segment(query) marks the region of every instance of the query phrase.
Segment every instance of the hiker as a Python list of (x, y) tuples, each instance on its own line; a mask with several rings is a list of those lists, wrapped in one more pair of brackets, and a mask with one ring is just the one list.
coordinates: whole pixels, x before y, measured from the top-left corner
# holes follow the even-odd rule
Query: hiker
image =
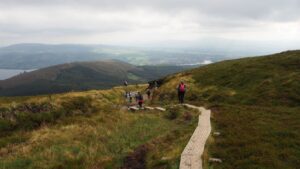
[(136, 103), (138, 103), (139, 95), (138, 97), (138, 92), (136, 92), (135, 95), (135, 99)]
[(125, 90), (125, 94), (124, 97), (125, 95), (125, 100), (127, 100), (129, 95), (128, 94), (127, 90), (126, 92)]
[(129, 92), (129, 102), (131, 105), (132, 101), (132, 94), (133, 93)]
[(178, 92), (178, 95), (179, 103), (182, 104), (184, 103), (184, 97), (186, 90), (186, 86), (183, 81), (181, 81), (177, 88)]
[(143, 96), (139, 91), (137, 95), (138, 95), (138, 103), (140, 108), (144, 107), (143, 106), (143, 101), (144, 103)]
[(150, 100), (151, 94), (151, 89), (149, 88), (147, 88), (146, 93), (148, 97), (148, 100)]
[(154, 81), (154, 89), (156, 90), (158, 88), (158, 84), (157, 81)]
[(124, 86), (127, 87), (128, 85), (128, 83), (125, 79), (124, 84)]
[(125, 101), (128, 107), (129, 107), (128, 98), (129, 100), (129, 92), (126, 91), (124, 97), (125, 95)]

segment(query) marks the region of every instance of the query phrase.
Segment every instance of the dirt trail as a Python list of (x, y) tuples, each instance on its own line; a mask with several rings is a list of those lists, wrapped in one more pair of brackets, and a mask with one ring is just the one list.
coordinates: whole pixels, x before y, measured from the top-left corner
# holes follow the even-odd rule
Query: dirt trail
[(188, 143), (181, 155), (180, 165), (179, 169), (201, 169), (203, 168), (202, 163), (202, 159), (201, 157), (203, 153), (205, 144), (208, 137), (209, 137), (211, 130), (211, 125), (210, 120), (211, 110), (208, 110), (202, 107), (198, 107), (193, 105), (185, 104), (184, 103), (185, 106), (199, 110), (201, 112), (201, 116), (200, 114), (199, 117), (198, 125)]

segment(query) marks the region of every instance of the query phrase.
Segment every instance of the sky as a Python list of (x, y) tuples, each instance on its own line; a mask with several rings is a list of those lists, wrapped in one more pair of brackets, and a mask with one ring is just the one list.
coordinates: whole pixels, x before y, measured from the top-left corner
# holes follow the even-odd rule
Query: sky
[(270, 48), (280, 50), (300, 48), (300, 0), (181, 0), (0, 0), (0, 46), (18, 43), (65, 43), (88, 44), (106, 44), (135, 46), (171, 46), (196, 47), (208, 45), (212, 46), (215, 45), (230, 47), (230, 44), (237, 46), (251, 46), (254, 48)]

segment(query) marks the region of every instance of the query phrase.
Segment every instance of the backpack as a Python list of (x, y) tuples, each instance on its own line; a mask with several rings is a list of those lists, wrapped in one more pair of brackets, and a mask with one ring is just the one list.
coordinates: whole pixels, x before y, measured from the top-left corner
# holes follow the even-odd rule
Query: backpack
[(185, 85), (184, 84), (180, 84), (179, 86), (179, 90), (180, 92), (184, 92), (185, 90)]

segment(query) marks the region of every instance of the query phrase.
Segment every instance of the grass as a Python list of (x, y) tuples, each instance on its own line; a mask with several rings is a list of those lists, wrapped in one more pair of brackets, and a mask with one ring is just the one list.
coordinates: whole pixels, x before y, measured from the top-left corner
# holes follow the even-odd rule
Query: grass
[[(131, 153), (135, 152), (137, 148), (143, 145), (151, 145), (151, 149), (147, 153), (147, 164), (151, 169), (155, 166), (171, 168), (178, 167), (181, 152), (197, 124), (197, 112), (179, 107), (172, 109), (172, 113), (176, 113), (176, 118), (167, 118), (171, 110), (166, 112), (149, 111), (135, 112), (135, 113), (119, 109), (125, 103), (123, 98), (124, 88), (118, 87), (111, 90), (66, 93), (49, 96), (25, 97), (19, 97), (16, 102), (12, 102), (6, 101), (2, 106), (10, 109), (13, 107), (27, 107), (26, 112), (20, 111), (29, 116), (43, 118), (47, 117), (44, 111), (37, 111), (45, 102), (49, 103), (63, 115), (48, 122), (44, 120), (37, 126), (27, 128), (23, 126), (8, 133), (0, 137), (0, 169), (24, 169), (39, 168), (43, 169), (62, 168), (70, 169), (97, 168), (119, 168), (126, 163), (126, 157)], [(142, 90), (147, 86), (143, 85), (137, 86), (129, 86), (127, 90)], [(22, 122), (22, 125), (32, 123), (32, 118), (25, 117)], [(50, 109), (50, 115), (56, 111)], [(22, 109), (16, 108), (18, 111)], [(5, 100), (8, 98), (1, 98)], [(188, 113), (189, 118), (186, 117)]]
[[(178, 108), (179, 112), (176, 119), (186, 127), (182, 128), (176, 127), (170, 133), (151, 142), (149, 146), (151, 149), (147, 157), (147, 168), (168, 169), (175, 169), (179, 168), (180, 160), (180, 156), (182, 152), (189, 140), (197, 125), (198, 121), (199, 111), (192, 109), (188, 109)], [(171, 112), (177, 111), (172, 108)], [(187, 114), (189, 114), (190, 118), (187, 118)], [(172, 117), (171, 120), (175, 120)], [(167, 115), (170, 113), (168, 111)]]
[[(27, 129), (23, 127), (11, 130), (7, 122), (18, 125), (18, 119), (2, 118), (0, 122), (0, 129), (10, 133), (0, 136), (0, 169), (37, 168), (47, 169), (56, 168), (88, 168), (93, 169), (100, 168), (133, 168), (137, 166), (144, 168), (167, 169), (178, 168), (181, 153), (197, 125), (198, 113), (191, 110), (178, 107), (172, 108), (167, 106), (177, 102), (176, 87), (180, 80), (184, 80), (188, 87), (186, 95), (186, 101), (196, 105), (203, 105), (212, 110), (212, 118), (213, 132), (218, 131), (222, 135), (214, 137), (211, 136), (205, 150), (204, 159), (205, 167), (213, 169), (230, 169), (234, 168), (251, 169), (279, 169), (283, 168), (292, 169), (300, 166), (300, 141), (299, 125), (300, 119), (299, 112), (300, 86), (299, 77), (300, 51), (292, 51), (264, 57), (249, 58), (217, 63), (166, 77), (159, 89), (154, 92), (153, 100), (149, 103), (156, 105), (163, 105), (167, 107), (167, 112), (148, 111), (144, 112), (130, 112), (120, 110), (121, 106), (125, 104), (123, 96), (125, 89), (121, 87), (100, 91), (75, 92), (53, 95), (32, 97), (0, 98), (1, 113), (5, 110), (13, 110), (19, 106), (30, 105), (25, 112), (18, 109), (12, 112), (26, 113), (30, 118), (23, 118), (24, 122), (41, 122), (37, 126)], [(47, 117), (44, 111), (38, 111), (43, 103), (50, 103), (53, 107), (48, 113), (59, 112), (63, 115), (48, 122), (43, 118)], [(145, 84), (135, 86), (129, 86), (127, 90), (136, 91), (145, 89)], [(208, 157), (221, 158), (224, 163), (218, 164), (208, 162)]]
[(224, 162), (221, 164), (211, 164), (211, 168), (217, 169), (230, 168), (243, 168), (247, 169), (260, 168), (281, 168), (292, 169), (297, 168), (300, 164), (299, 158), (300, 154), (300, 132), (299, 134), (300, 127), (299, 123), (300, 119), (299, 108), (274, 107), (222, 105), (214, 109), (214, 117), (213, 121), (216, 125), (215, 130), (220, 132), (221, 136), (215, 138), (215, 142), (210, 148), (210, 155), (214, 157), (221, 158)]
[[(300, 141), (300, 135), (299, 131), (300, 123), (299, 113), (300, 107), (300, 51), (289, 51), (273, 55), (262, 57), (257, 57), (240, 59), (221, 62), (166, 77), (163, 81), (163, 83), (159, 90), (155, 92), (155, 102), (162, 102), (169, 104), (177, 102), (177, 94), (176, 87), (181, 80), (184, 80), (188, 87), (186, 95), (186, 101), (198, 105), (202, 105), (212, 109), (212, 117), (213, 131), (220, 131), (221, 135), (217, 137), (210, 137), (208, 144), (206, 147), (204, 158), (205, 167), (216, 169), (230, 169), (234, 168), (253, 169), (253, 168), (266, 169), (296, 168), (300, 166)], [(224, 162), (220, 164), (208, 163), (208, 157), (221, 158)]]
[[(1, 159), (2, 163), (2, 168), (10, 168), (21, 160), (31, 161), (29, 166), (24, 165), (19, 167), (21, 168), (88, 168), (94, 166), (92, 165), (107, 166), (104, 168), (115, 168), (115, 166), (121, 165), (122, 157), (129, 151), (145, 141), (166, 131), (170, 125), (168, 121), (151, 115), (135, 115), (130, 113), (122, 114), (118, 112), (111, 112), (111, 114), (107, 114), (103, 112), (100, 112), (92, 117), (78, 117), (71, 120), (75, 121), (68, 124), (63, 123), (52, 127), (46, 127), (32, 132), (29, 140), (22, 144), (12, 147), (7, 150), (8, 152), (12, 151), (14, 154), (5, 154), (6, 158)], [(160, 130), (155, 130), (159, 126)]]

